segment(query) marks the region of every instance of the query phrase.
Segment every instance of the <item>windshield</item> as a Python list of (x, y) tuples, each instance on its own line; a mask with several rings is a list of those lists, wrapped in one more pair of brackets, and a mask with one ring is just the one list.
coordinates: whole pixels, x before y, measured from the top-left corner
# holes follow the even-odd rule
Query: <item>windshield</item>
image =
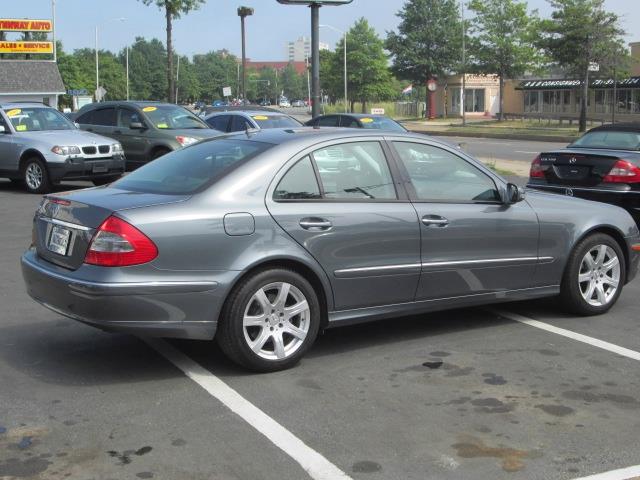
[(143, 107), (142, 110), (152, 125), (159, 129), (204, 129), (209, 128), (202, 120), (184, 108), (176, 105), (156, 105)]
[(74, 124), (58, 111), (52, 108), (40, 107), (29, 107), (25, 108), (8, 108), (3, 110), (6, 114), (17, 132), (36, 131), (67, 130), (72, 130), (76, 128)]
[(394, 131), (405, 132), (407, 130), (396, 122), (388, 118), (384, 117), (364, 117), (359, 120), (363, 127), (367, 129), (378, 129)]
[(220, 139), (200, 143), (165, 155), (134, 171), (114, 184), (115, 188), (133, 191), (173, 195), (192, 194), (202, 190), (209, 186), (239, 165), (271, 147), (273, 145), (253, 141), (233, 139)]
[(609, 149), (636, 150), (640, 150), (640, 132), (607, 130), (602, 130), (587, 133), (570, 145), (569, 148), (590, 148)]
[(302, 126), (302, 124), (293, 118), (288, 116), (282, 115), (253, 115), (252, 118), (258, 125), (261, 129), (282, 128), (296, 128)]

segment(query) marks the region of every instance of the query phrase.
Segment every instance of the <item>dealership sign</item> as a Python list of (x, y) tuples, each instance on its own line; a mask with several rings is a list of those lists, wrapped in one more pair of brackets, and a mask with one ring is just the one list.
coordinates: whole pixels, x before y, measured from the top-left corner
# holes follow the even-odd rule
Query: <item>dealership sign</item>
[[(580, 88), (583, 84), (582, 80), (576, 79), (556, 79), (552, 80), (539, 80), (523, 81), (516, 88), (516, 90), (534, 90), (557, 89), (571, 89)], [(613, 88), (614, 84), (618, 88), (640, 88), (640, 77), (630, 77), (621, 79), (591, 79), (589, 83), (589, 88)]]
[(11, 32), (51, 32), (53, 28), (53, 22), (50, 20), (41, 20), (19, 19), (0, 19), (0, 31)]
[(0, 41), (0, 53), (11, 53), (34, 54), (49, 54), (53, 53), (53, 42), (41, 41)]

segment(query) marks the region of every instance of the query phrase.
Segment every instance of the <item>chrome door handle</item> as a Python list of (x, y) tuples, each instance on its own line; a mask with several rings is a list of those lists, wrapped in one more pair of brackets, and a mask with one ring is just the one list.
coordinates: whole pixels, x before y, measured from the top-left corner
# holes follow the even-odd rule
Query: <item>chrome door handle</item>
[(448, 219), (440, 216), (434, 215), (426, 215), (421, 218), (422, 223), (426, 226), (446, 227), (449, 223)]
[(309, 218), (304, 218), (299, 221), (299, 225), (304, 229), (309, 230), (327, 230), (332, 227), (332, 223), (328, 220), (321, 218), (311, 217)]

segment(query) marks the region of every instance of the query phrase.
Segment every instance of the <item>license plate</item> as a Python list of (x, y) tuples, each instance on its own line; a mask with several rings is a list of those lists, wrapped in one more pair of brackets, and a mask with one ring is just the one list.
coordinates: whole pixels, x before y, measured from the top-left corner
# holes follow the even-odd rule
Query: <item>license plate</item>
[(92, 170), (94, 174), (95, 173), (106, 173), (108, 170), (107, 166), (104, 164), (97, 164), (99, 165), (94, 165)]
[(68, 249), (71, 232), (70, 230), (54, 225), (52, 229), (47, 248), (51, 251), (60, 255), (66, 255)]

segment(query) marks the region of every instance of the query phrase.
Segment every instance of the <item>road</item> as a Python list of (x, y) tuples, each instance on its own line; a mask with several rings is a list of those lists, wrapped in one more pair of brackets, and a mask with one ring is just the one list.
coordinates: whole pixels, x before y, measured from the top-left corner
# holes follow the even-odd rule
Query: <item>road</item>
[[(30, 241), (31, 217), (40, 199), (0, 180), (0, 305), (0, 479), (79, 480), (165, 479), (170, 480), (287, 480), (348, 478), (377, 480), (460, 479), (566, 480), (640, 464), (640, 378), (639, 359), (640, 280), (628, 285), (615, 308), (604, 317), (576, 318), (558, 312), (554, 300), (501, 305), (499, 314), (492, 309), (476, 308), (414, 316), (326, 331), (298, 367), (288, 371), (261, 375), (249, 374), (226, 360), (212, 342), (162, 341), (151, 344), (132, 336), (104, 333), (44, 309), (26, 296), (18, 260)], [(572, 338), (522, 323), (516, 314), (635, 351), (611, 350), (594, 341)], [(640, 475), (640, 468), (629, 474), (606, 477), (617, 480)]]

